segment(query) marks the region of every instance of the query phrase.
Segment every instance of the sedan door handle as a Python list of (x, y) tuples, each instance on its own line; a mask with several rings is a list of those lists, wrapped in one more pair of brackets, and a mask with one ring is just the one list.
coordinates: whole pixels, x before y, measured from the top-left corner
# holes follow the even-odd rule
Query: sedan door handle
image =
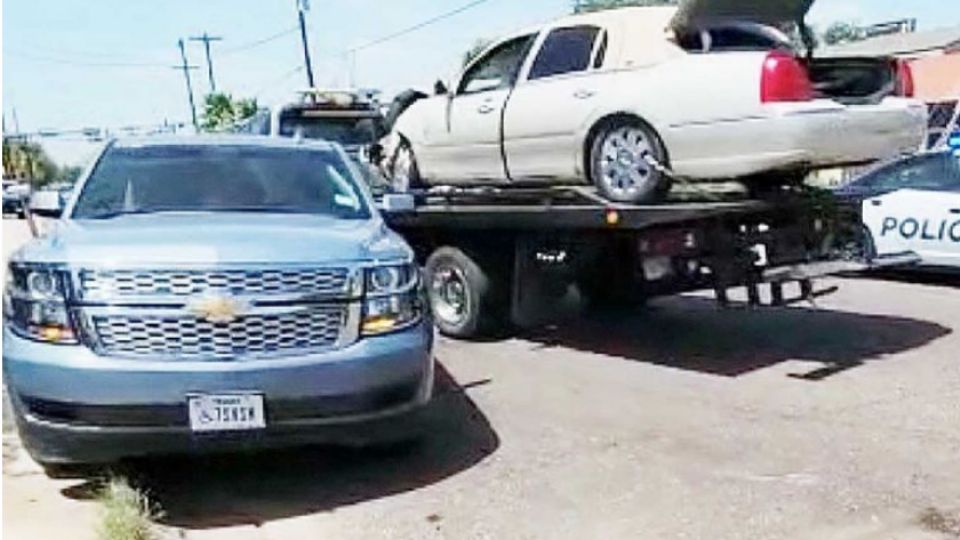
[(481, 114), (487, 114), (491, 113), (495, 111), (495, 108), (492, 106), (487, 104), (483, 104), (478, 107), (477, 112)]
[(882, 201), (880, 200), (872, 200), (870, 201), (873, 206), (882, 206)]
[(575, 92), (573, 96), (578, 99), (587, 99), (591, 98), (595, 96), (596, 92), (589, 90), (582, 89)]
[(960, 214), (960, 208), (953, 208), (948, 211), (953, 214)]

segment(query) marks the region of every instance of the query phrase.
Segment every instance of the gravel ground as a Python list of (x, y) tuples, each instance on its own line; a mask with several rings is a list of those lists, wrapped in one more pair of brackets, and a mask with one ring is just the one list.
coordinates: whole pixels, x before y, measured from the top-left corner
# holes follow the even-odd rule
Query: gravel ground
[[(497, 342), (469, 343), (441, 340), (436, 354), (442, 365), (440, 398), (431, 418), (432, 435), (419, 446), (363, 451), (312, 448), (243, 456), (165, 459), (132, 464), (135, 481), (164, 509), (163, 534), (185, 539), (388, 538), (458, 538), (881, 539), (959, 539), (960, 525), (960, 287), (945, 278), (912, 283), (903, 278), (831, 280), (841, 289), (818, 306), (771, 310), (718, 309), (703, 296), (693, 295), (657, 301), (638, 314), (606, 314)], [(4, 416), (4, 532), (14, 539), (90, 538), (96, 514), (88, 483), (47, 480), (19, 449)], [(26, 237), (22, 222), (4, 223), (4, 252)]]

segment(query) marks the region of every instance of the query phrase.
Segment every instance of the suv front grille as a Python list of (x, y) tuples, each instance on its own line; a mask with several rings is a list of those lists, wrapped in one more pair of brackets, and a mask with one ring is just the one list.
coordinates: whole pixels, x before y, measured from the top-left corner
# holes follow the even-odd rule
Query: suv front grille
[(162, 358), (173, 360), (225, 359), (243, 356), (276, 356), (329, 348), (337, 345), (347, 321), (348, 306), (331, 304), (314, 306), (273, 314), (254, 314), (242, 316), (229, 323), (222, 324), (212, 323), (191, 315), (169, 316), (128, 314), (118, 315), (93, 315), (90, 319), (99, 341), (100, 351), (106, 354), (129, 357)]
[(79, 275), (80, 290), (82, 298), (111, 299), (130, 297), (156, 297), (163, 296), (184, 297), (211, 291), (222, 291), (237, 295), (263, 295), (304, 294), (341, 296), (347, 293), (348, 271), (343, 268), (306, 269), (286, 268), (287, 269), (239, 270), (83, 270)]

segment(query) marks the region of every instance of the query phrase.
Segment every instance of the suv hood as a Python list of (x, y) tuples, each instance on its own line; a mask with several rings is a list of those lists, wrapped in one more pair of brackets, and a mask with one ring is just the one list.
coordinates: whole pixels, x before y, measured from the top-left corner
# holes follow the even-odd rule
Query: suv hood
[(134, 215), (105, 220), (61, 221), (49, 235), (24, 247), (13, 259), (31, 262), (64, 263), (71, 266), (155, 267), (198, 266), (212, 267), (234, 264), (322, 264), (406, 258), (413, 256), (406, 244), (379, 220), (346, 220), (323, 216), (234, 213), (189, 215), (179, 214)]
[(775, 26), (784, 23), (795, 23), (801, 21), (810, 10), (816, 0), (683, 0), (676, 14), (671, 22), (671, 27), (675, 30), (684, 28), (694, 23), (712, 20), (735, 20), (752, 22)]

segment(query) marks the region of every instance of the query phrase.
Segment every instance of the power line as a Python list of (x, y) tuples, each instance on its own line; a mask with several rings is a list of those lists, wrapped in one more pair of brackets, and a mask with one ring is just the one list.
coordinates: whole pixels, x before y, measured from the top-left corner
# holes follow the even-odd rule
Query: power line
[(304, 60), (309, 89), (314, 87), (314, 78), (308, 43), (305, 19), (305, 13), (309, 8), (308, 0), (297, 0), (298, 19), (300, 32), (301, 36)]
[(383, 43), (403, 36), (464, 12), (489, 1), (490, 0), (474, 0), (474, 1), (455, 9), (436, 16), (391, 34), (381, 37), (359, 46), (347, 50), (346, 53), (354, 53)]
[(26, 59), (43, 62), (84, 67), (128, 68), (164, 68), (168, 67), (166, 64), (157, 62), (118, 62), (114, 61), (108, 62), (81, 60), (55, 57), (39, 54), (14, 51), (8, 51), (12, 54)]
[(301, 72), (306, 68), (302, 65), (300, 65), (287, 72), (264, 85), (254, 93), (254, 98), (259, 99), (262, 94), (297, 74)]
[(195, 36), (188, 38), (192, 41), (199, 41), (204, 43), (208, 71), (208, 79), (211, 90), (211, 93), (216, 93), (216, 85), (214, 77), (213, 67), (210, 49), (210, 43), (214, 41), (221, 41), (223, 38), (219, 36), (209, 36), (205, 30), (202, 36)]
[(185, 78), (192, 121), (194, 128), (198, 128), (198, 124), (190, 74), (190, 69), (197, 69), (197, 67), (189, 65), (186, 56), (184, 43), (183, 39), (179, 39), (177, 43), (182, 61), (182, 66), (176, 66), (173, 68), (182, 70)]
[(295, 33), (299, 31), (299, 25), (295, 25), (278, 32), (257, 40), (243, 44), (233, 48), (226, 49), (221, 53), (228, 55), (244, 51), (261, 46), (284, 37)]

